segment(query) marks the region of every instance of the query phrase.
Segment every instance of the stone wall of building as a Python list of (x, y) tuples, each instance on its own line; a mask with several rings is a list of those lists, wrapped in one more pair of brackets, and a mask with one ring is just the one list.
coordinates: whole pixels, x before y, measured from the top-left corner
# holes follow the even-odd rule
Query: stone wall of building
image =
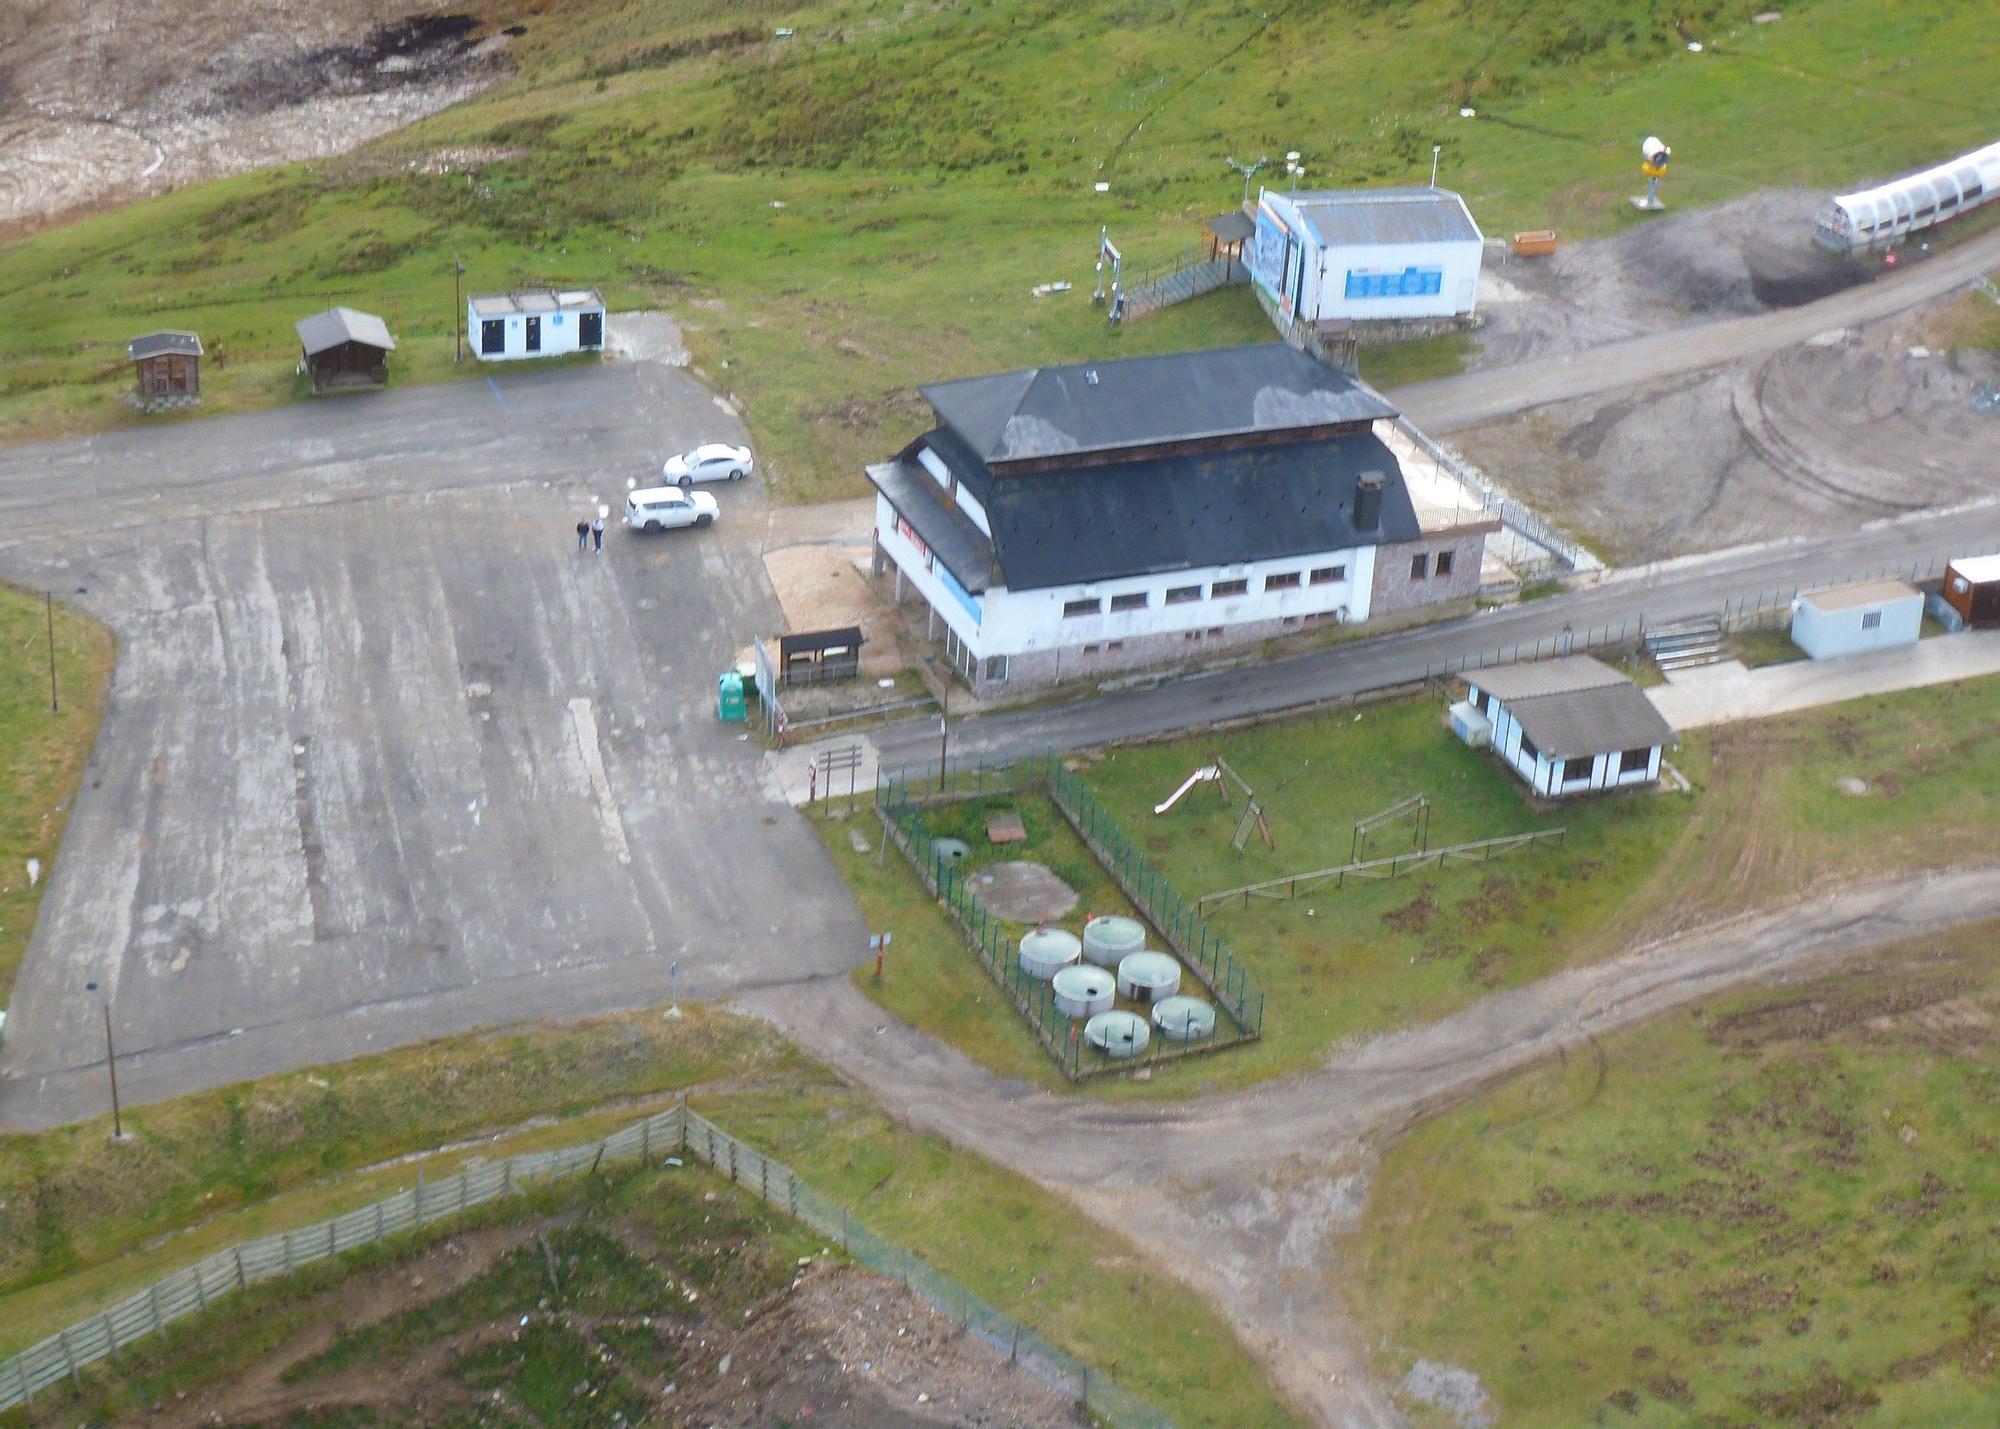
[[(1433, 533), (1413, 542), (1385, 544), (1376, 548), (1369, 620), (1475, 595), (1479, 589), (1486, 536), (1498, 523), (1484, 522), (1477, 525)], [(1439, 556), (1448, 556), (1450, 572), (1438, 575)], [(1412, 573), (1417, 557), (1423, 557), (1422, 577)]]

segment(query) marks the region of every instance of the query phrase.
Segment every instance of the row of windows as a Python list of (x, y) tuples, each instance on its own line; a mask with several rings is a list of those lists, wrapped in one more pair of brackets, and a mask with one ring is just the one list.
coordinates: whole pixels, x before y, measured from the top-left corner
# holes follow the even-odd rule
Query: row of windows
[[(1590, 779), (1594, 765), (1594, 756), (1565, 759), (1561, 769), (1560, 782), (1567, 783)], [(1622, 750), (1618, 771), (1621, 775), (1650, 769), (1652, 751), (1647, 748)], [(1539, 758), (1539, 752), (1533, 741), (1523, 731), (1520, 741), (1520, 750), (1531, 760)]]
[(1434, 559), (1429, 553), (1418, 553), (1411, 558), (1410, 578), (1414, 581), (1423, 580), (1432, 574), (1440, 578), (1451, 576), (1454, 569), (1454, 553), (1449, 550), (1436, 552)]
[[(1316, 568), (1304, 573), (1297, 571), (1277, 573), (1264, 577), (1262, 587), (1265, 592), (1298, 589), (1302, 583), (1318, 586), (1338, 582), (1346, 578), (1346, 567), (1342, 564)], [(1113, 614), (1148, 608), (1152, 594), (1143, 591), (1113, 595), (1108, 607)], [(1063, 618), (1089, 617), (1104, 613), (1101, 598), (1089, 597), (1065, 601), (1063, 608)], [(1246, 595), (1249, 589), (1248, 579), (1214, 581), (1208, 588), (1208, 598), (1220, 599)], [(1194, 584), (1168, 588), (1163, 596), (1165, 605), (1176, 605), (1200, 601), (1203, 597), (1203, 586)], [(1449, 552), (1439, 556), (1439, 574), (1450, 574)]]

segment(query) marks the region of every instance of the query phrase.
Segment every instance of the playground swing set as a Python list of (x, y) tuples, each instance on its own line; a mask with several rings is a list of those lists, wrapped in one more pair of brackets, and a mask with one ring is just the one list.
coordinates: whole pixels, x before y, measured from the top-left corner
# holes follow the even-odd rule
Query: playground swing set
[(1232, 836), (1231, 845), (1239, 854), (1243, 851), (1252, 828), (1256, 829), (1267, 848), (1275, 850), (1275, 845), (1262, 807), (1250, 785), (1218, 755), (1213, 757), (1210, 763), (1200, 766), (1163, 802), (1154, 806), (1154, 815), (1164, 815), (1201, 783), (1213, 783), (1222, 802), (1226, 805), (1230, 802), (1228, 784), (1233, 782), (1245, 798), (1245, 807)]

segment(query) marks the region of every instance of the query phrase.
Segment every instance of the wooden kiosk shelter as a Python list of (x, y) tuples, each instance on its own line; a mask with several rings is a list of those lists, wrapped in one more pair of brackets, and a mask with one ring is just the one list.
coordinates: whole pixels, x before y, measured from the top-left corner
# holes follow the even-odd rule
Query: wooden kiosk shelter
[(132, 401), (143, 411), (149, 412), (194, 405), (199, 402), (199, 364), (204, 351), (200, 339), (195, 333), (169, 330), (136, 337), (128, 343), (128, 358), (136, 368), (136, 386)]
[(314, 391), (387, 385), (387, 355), (397, 349), (395, 340), (381, 317), (340, 306), (301, 320), (295, 324), (302, 346), (301, 370), (311, 375)]

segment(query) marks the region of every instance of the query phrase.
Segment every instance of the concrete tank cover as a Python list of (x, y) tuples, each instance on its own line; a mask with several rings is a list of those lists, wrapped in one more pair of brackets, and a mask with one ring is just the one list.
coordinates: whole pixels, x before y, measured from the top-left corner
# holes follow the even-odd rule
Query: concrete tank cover
[(993, 916), (1015, 923), (1038, 923), (1056, 920), (1074, 909), (1079, 895), (1044, 865), (1021, 860), (992, 864), (972, 874), (968, 882), (975, 899)]

